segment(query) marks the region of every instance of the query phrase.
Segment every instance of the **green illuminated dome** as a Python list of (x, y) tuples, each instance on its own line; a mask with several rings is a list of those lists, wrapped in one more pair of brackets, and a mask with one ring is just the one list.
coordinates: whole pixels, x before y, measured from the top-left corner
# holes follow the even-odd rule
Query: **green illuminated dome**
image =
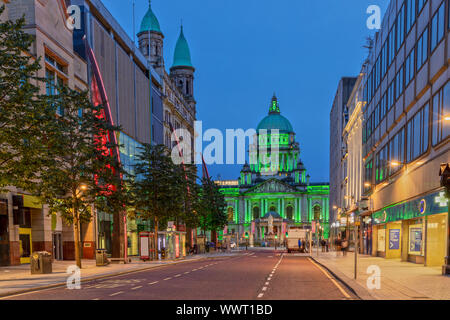
[(263, 130), (274, 130), (278, 129), (282, 133), (293, 133), (293, 128), (289, 120), (280, 114), (280, 110), (276, 95), (274, 95), (269, 112), (269, 115), (264, 118), (259, 124), (256, 131)]
[(189, 67), (193, 68), (193, 66), (191, 62), (191, 56), (189, 46), (183, 32), (183, 26), (181, 26), (181, 32), (177, 42), (174, 54), (174, 59), (172, 68), (173, 67)]
[(141, 23), (140, 32), (144, 32), (151, 31), (162, 33), (161, 31), (159, 22), (157, 18), (153, 12), (151, 8), (151, 0), (149, 0), (149, 8)]

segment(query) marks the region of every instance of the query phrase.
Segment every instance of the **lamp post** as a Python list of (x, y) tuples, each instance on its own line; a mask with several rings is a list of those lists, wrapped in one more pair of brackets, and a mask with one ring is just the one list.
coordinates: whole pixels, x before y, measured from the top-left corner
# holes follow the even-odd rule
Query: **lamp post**
[(450, 274), (450, 163), (442, 163), (439, 174), (441, 178), (441, 186), (445, 188), (445, 194), (448, 200), (447, 202), (448, 206), (447, 215), (447, 252), (445, 260), (445, 264), (442, 268), (442, 275), (446, 275)]

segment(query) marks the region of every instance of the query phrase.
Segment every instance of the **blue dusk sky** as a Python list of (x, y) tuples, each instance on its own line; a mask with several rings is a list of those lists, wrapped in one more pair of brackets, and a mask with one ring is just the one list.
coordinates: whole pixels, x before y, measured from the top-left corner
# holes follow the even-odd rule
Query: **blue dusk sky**
[[(268, 113), (270, 101), (275, 91), (278, 97), (282, 114), (291, 121), (301, 149), (301, 157), (313, 182), (329, 182), (329, 116), (339, 79), (344, 76), (357, 76), (368, 50), (363, 47), (367, 36), (375, 33), (366, 26), (368, 5), (379, 5), (383, 15), (390, 0), (166, 0), (152, 0), (152, 8), (160, 23), (164, 37), (164, 54), (167, 70), (172, 65), (174, 48), (180, 31), (181, 19), (184, 26), (184, 32), (190, 46), (192, 62), (196, 69), (195, 78), (195, 97), (197, 101), (197, 119), (203, 121), (203, 129), (216, 128), (225, 133), (226, 129), (244, 129), (255, 128)], [(133, 39), (133, 0), (103, 0), (105, 5)], [(209, 170), (213, 178), (237, 179), (242, 165), (210, 165)], [(148, 7), (148, 0), (135, 0), (135, 31), (139, 30), (140, 23)]]

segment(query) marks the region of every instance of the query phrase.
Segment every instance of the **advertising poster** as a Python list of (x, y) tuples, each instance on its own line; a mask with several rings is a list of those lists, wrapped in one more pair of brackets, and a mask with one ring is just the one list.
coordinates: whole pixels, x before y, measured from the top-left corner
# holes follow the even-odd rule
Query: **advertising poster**
[(180, 256), (180, 241), (178, 233), (175, 237), (175, 248), (176, 258), (179, 258)]
[(422, 226), (420, 225), (413, 225), (409, 227), (410, 232), (409, 241), (409, 254), (416, 255), (421, 255), (422, 253)]
[(389, 249), (392, 250), (396, 250), (400, 249), (400, 229), (390, 229), (389, 232)]

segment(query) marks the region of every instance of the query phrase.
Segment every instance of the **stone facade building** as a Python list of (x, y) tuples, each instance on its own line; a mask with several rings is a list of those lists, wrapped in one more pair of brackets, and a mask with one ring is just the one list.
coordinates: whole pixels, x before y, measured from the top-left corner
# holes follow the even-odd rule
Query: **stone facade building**
[(346, 105), (356, 81), (356, 78), (350, 77), (344, 77), (339, 82), (337, 90), (330, 114), (330, 212), (329, 212), (331, 221), (335, 222), (340, 208), (342, 208), (344, 199), (343, 190), (343, 182), (346, 175), (346, 168), (344, 167), (343, 158), (346, 152), (344, 143), (343, 142), (343, 130), (347, 123), (349, 115)]
[[(171, 149), (176, 143), (176, 139), (172, 137), (171, 124), (174, 130), (181, 129), (186, 129), (189, 133), (191, 137), (182, 137), (185, 143), (190, 143), (191, 152), (194, 145), (194, 122), (196, 119), (196, 102), (194, 98), (194, 77), (195, 69), (192, 64), (189, 46), (184, 34), (183, 26), (181, 26), (180, 34), (175, 47), (173, 62), (169, 74), (166, 70), (166, 65), (163, 54), (164, 50), (164, 36), (157, 18), (149, 3), (149, 8), (142, 21), (138, 35), (139, 47), (141, 52), (154, 68), (161, 78), (163, 85), (164, 130), (164, 144)], [(181, 134), (177, 131), (179, 138)]]
[[(269, 115), (259, 123), (254, 141), (256, 142), (255, 147), (251, 146), (249, 154), (250, 164), (244, 164), (239, 180), (216, 181), (225, 197), (227, 203), (228, 225), (224, 231), (225, 235), (234, 235), (241, 237), (248, 231), (252, 240), (256, 244), (277, 236), (280, 241), (285, 240), (285, 233), (292, 226), (298, 226), (307, 229), (311, 228), (312, 221), (318, 221), (321, 226), (321, 235), (328, 239), (329, 233), (329, 199), (329, 183), (310, 183), (310, 178), (300, 157), (300, 145), (295, 139), (295, 133), (289, 120), (281, 115), (277, 98), (274, 95), (269, 110)], [(271, 157), (277, 148), (278, 152), (272, 161), (266, 161), (266, 156)], [(273, 220), (273, 228), (269, 228), (269, 220)]]

